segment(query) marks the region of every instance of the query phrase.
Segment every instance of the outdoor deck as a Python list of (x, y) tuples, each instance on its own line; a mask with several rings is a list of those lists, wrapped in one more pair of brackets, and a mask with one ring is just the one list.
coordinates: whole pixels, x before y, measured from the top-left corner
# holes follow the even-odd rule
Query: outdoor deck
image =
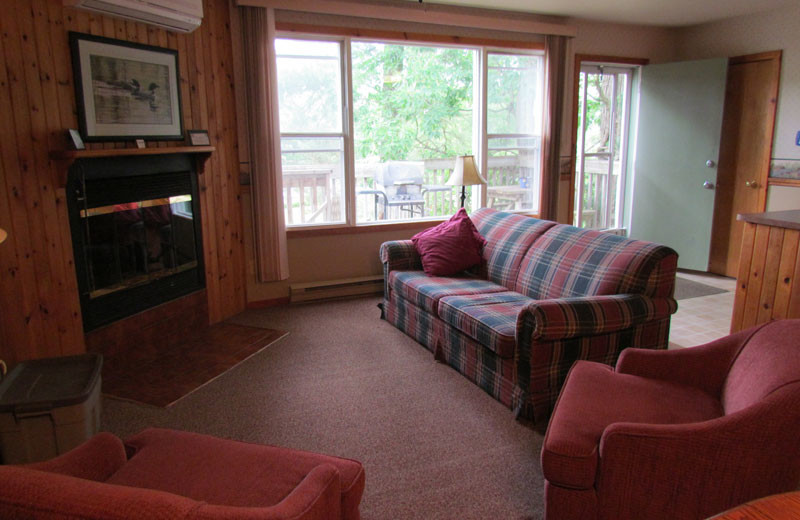
[[(382, 164), (356, 164), (356, 210), (358, 223), (399, 220), (420, 217), (450, 216), (459, 208), (461, 188), (444, 185), (454, 169), (455, 158), (425, 159), (422, 184), (419, 188), (421, 200), (403, 204), (399, 200), (387, 205), (384, 190), (375, 183), (375, 173)], [(285, 169), (283, 176), (284, 205), (292, 210), (287, 212), (287, 225), (307, 225), (344, 221), (343, 186), (344, 176), (340, 165), (324, 165)], [(538, 154), (529, 158), (517, 156), (490, 157), (487, 177), (488, 182), (487, 207), (503, 210), (528, 210), (534, 213), (538, 210)], [(471, 205), (472, 189), (468, 186), (466, 205)]]

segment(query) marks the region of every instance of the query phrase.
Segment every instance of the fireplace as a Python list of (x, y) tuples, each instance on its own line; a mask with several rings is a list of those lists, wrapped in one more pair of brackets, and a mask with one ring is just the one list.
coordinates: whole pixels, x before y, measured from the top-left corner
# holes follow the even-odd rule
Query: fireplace
[(84, 328), (86, 332), (201, 289), (205, 286), (198, 200), (197, 177), (194, 160), (187, 154), (162, 154), (147, 156), (127, 156), (78, 159), (70, 168), (67, 185), (69, 215)]

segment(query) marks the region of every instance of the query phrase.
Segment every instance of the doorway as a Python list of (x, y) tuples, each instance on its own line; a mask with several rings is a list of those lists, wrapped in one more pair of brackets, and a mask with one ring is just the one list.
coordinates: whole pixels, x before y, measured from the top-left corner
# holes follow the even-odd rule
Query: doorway
[(647, 60), (594, 56), (576, 55), (576, 68), (574, 105), (575, 109), (574, 132), (576, 147), (570, 212), (575, 226), (593, 229), (616, 229), (624, 227), (624, 203), (627, 175), (631, 104), (635, 70), (638, 65), (645, 64)]
[(767, 183), (772, 145), (780, 74), (781, 50), (731, 58), (729, 62), (724, 107), (717, 182), (708, 270), (713, 273), (733, 277), (737, 276), (743, 226), (737, 219), (738, 214), (764, 211), (766, 205)]

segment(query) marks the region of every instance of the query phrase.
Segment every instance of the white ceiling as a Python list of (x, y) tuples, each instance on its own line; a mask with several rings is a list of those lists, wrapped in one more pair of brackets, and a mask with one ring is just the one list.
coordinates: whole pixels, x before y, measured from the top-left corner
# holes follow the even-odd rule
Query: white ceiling
[(438, 3), (528, 12), (540, 14), (559, 15), (599, 21), (662, 26), (688, 26), (716, 20), (766, 11), (794, 3), (799, 0), (432, 0), (425, 3)]

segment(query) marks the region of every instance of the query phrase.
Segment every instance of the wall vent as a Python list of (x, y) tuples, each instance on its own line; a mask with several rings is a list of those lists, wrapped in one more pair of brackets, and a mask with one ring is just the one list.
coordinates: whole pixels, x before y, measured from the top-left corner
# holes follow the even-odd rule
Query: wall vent
[(326, 300), (347, 297), (379, 294), (383, 292), (383, 275), (378, 275), (364, 277), (303, 283), (290, 285), (290, 303), (297, 303)]

